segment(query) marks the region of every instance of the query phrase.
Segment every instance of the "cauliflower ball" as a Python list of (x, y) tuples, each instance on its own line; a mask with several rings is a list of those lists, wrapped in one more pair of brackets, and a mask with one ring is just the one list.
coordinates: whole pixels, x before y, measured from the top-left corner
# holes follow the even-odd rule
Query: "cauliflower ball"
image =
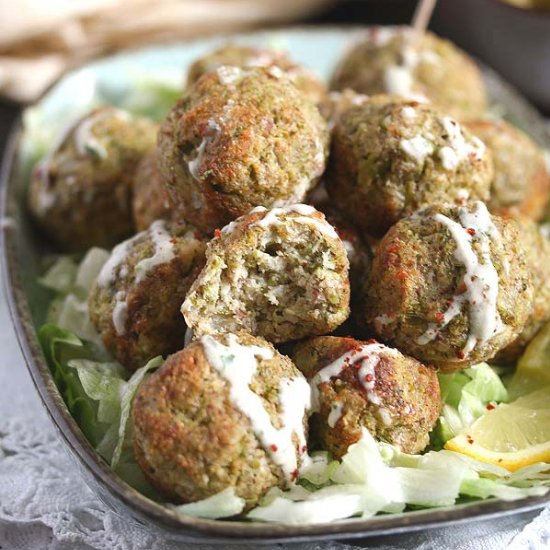
[(332, 78), (331, 88), (337, 90), (350, 88), (359, 93), (370, 94), (388, 93), (424, 102), (429, 102), (460, 120), (476, 118), (482, 115), (487, 107), (487, 95), (481, 74), (477, 66), (469, 56), (450, 42), (440, 38), (429, 32), (419, 35), (410, 27), (377, 27), (367, 31), (365, 35), (345, 56), (337, 67)]
[(202, 76), (174, 107), (161, 128), (159, 135), (159, 166), (177, 208), (181, 209), (185, 218), (203, 231), (210, 232), (221, 227), (256, 206), (279, 206), (300, 202), (310, 188), (314, 187), (324, 170), (328, 147), (328, 132), (326, 123), (315, 106), (296, 89), (280, 70), (258, 68), (242, 69), (224, 66)]
[(148, 228), (155, 220), (162, 220), (183, 221), (178, 219), (178, 211), (173, 205), (165, 184), (158, 170), (158, 158), (156, 149), (153, 149), (144, 157), (138, 166), (136, 172), (133, 190), (132, 208), (135, 225), (138, 231), (142, 231)]
[(350, 338), (323, 336), (304, 341), (297, 346), (292, 357), (296, 365), (305, 375), (312, 387), (312, 409), (314, 413), (310, 421), (312, 439), (316, 438), (321, 448), (329, 451), (335, 458), (340, 459), (346, 452), (349, 446), (361, 438), (362, 428), (366, 428), (377, 439), (397, 446), (401, 451), (412, 454), (421, 452), (429, 442), (429, 433), (439, 417), (441, 402), (438, 380), (435, 369), (426, 366), (394, 349), (372, 340), (365, 342)]
[(307, 451), (307, 411), (310, 405), (310, 388), (304, 377), (288, 358), (280, 354), (264, 340), (243, 333), (203, 337), (168, 358), (162, 367), (150, 376), (138, 390), (133, 405), (133, 444), (137, 461), (147, 478), (168, 498), (177, 502), (194, 502), (229, 488), (246, 501), (246, 509), (252, 508), (270, 488), (278, 486), (283, 488), (296, 478), (303, 458)]
[(512, 342), (523, 329), (532, 309), (533, 289), (527, 261), (518, 236), (517, 222), (489, 215), (484, 203), (479, 201), (462, 206), (434, 205), (400, 221), (390, 229), (377, 247), (370, 276), (364, 287), (364, 305), (361, 316), (382, 340), (398, 347), (402, 352), (447, 371), (459, 369), (490, 359), (500, 350)]
[(192, 85), (204, 74), (218, 69), (223, 66), (234, 66), (243, 69), (254, 67), (275, 68), (283, 71), (286, 77), (312, 102), (317, 104), (324, 100), (327, 94), (326, 86), (308, 69), (292, 61), (286, 53), (272, 49), (233, 44), (227, 44), (208, 54), (194, 62), (188, 71), (187, 86)]
[(30, 210), (37, 224), (58, 247), (66, 251), (84, 251), (93, 246), (109, 248), (132, 233), (133, 227), (131, 204), (131, 192), (136, 166), (141, 158), (156, 143), (157, 125), (144, 118), (132, 117), (129, 113), (110, 107), (102, 107), (92, 111), (80, 119), (61, 136), (57, 144), (34, 169), (29, 189), (28, 198)]
[(522, 217), (518, 222), (520, 244), (525, 253), (527, 267), (532, 279), (534, 291), (533, 308), (525, 327), (518, 337), (510, 344), (498, 353), (493, 362), (497, 364), (514, 364), (523, 352), (530, 341), (550, 319), (550, 241), (541, 231), (540, 227), (531, 220)]
[(547, 170), (544, 154), (538, 145), (526, 134), (512, 125), (501, 120), (480, 120), (471, 122), (467, 125), (470, 131), (480, 138), (491, 151), (494, 165), (494, 176), (491, 187), (491, 195), (487, 205), (491, 211), (500, 215), (523, 215), (539, 221), (546, 212), (550, 195), (550, 175)]
[(196, 336), (242, 330), (265, 338), (275, 344), (329, 332), (345, 321), (349, 314), (349, 285), (348, 274), (349, 264), (344, 246), (333, 227), (327, 223), (323, 215), (308, 205), (294, 205), (284, 208), (267, 209), (259, 207), (224, 228), (208, 245), (206, 265), (192, 286), (182, 306), (182, 314)]
[(493, 171), (490, 153), (482, 142), (460, 126), (454, 119), (440, 114), (429, 106), (391, 96), (376, 96), (361, 105), (348, 109), (334, 126), (327, 182), (327, 191), (341, 211), (366, 232), (375, 236), (382, 236), (396, 221), (416, 210), (436, 202), (463, 202), (465, 198), (487, 200)]
[(183, 347), (186, 326), (179, 312), (180, 306), (188, 290), (204, 264), (206, 241), (192, 226), (160, 221), (153, 222), (149, 229), (116, 246), (101, 271), (91, 291), (89, 298), (90, 316), (106, 347), (118, 361), (130, 370), (135, 370), (157, 355), (166, 355)]

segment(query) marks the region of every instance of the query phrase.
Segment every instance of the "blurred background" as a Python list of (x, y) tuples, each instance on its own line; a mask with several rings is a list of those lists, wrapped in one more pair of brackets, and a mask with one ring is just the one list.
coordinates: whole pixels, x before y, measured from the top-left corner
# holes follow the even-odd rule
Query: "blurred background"
[[(76, 0), (0, 0), (0, 125), (4, 130), (17, 111), (17, 105), (34, 101), (64, 72), (89, 60), (122, 50), (135, 48), (148, 44), (169, 43), (203, 36), (290, 24), (313, 25), (403, 24), (410, 22), (416, 4), (415, 0)], [(439, 0), (429, 28), (453, 40), (460, 46), (487, 63), (519, 89), (544, 112), (550, 115), (550, 0)]]

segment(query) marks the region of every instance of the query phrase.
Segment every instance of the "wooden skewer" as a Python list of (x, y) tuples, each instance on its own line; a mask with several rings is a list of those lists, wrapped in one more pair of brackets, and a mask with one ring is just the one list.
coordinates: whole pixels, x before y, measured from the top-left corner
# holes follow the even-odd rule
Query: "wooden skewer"
[(429, 24), (434, 8), (436, 4), (437, 0), (419, 0), (416, 7), (413, 17), (411, 25), (417, 35), (423, 34), (426, 30)]

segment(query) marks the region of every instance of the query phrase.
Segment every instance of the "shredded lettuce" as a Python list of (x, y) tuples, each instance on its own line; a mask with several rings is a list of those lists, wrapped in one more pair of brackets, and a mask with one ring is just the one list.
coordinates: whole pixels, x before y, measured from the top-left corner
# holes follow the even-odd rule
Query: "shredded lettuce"
[(129, 422), (132, 402), (137, 389), (147, 374), (162, 364), (162, 357), (154, 358), (128, 378), (128, 373), (120, 364), (111, 360), (105, 360), (94, 344), (79, 339), (74, 333), (51, 324), (45, 324), (39, 332), (39, 338), (56, 383), (71, 413), (87, 437), (98, 452), (124, 480), (145, 494), (155, 497), (155, 492), (145, 480), (137, 465), (131, 443), (131, 422)]
[(234, 516), (239, 514), (243, 511), (245, 504), (245, 500), (240, 497), (236, 496), (235, 492), (233, 488), (228, 488), (210, 497), (196, 502), (175, 506), (170, 506), (177, 512), (189, 516), (213, 519), (225, 518)]
[(268, 522), (299, 523), (318, 523), (352, 517), (369, 517), (380, 512), (393, 513), (400, 512), (411, 506), (432, 507), (453, 505), (461, 497), (489, 498), (494, 497), (509, 500), (544, 494), (549, 490), (550, 478), (547, 465), (530, 466), (513, 474), (502, 468), (480, 462), (451, 451), (432, 451), (424, 455), (406, 455), (390, 445), (377, 442), (364, 428), (361, 440), (350, 447), (340, 463), (323, 460), (317, 460), (315, 476), (308, 475), (308, 466), (305, 470), (309, 485), (315, 477), (324, 482), (325, 478), (319, 470), (324, 466), (332, 483), (317, 490), (311, 490), (298, 486), (288, 491), (273, 488), (263, 500), (261, 504), (246, 515), (250, 519)]
[(452, 438), (474, 422), (478, 418), (487, 412), (487, 405), (508, 401), (508, 393), (501, 379), (492, 367), (485, 363), (480, 363), (462, 371), (449, 374), (438, 374), (443, 405), (440, 417), (436, 427), (431, 435), (431, 444), (433, 449), (441, 449), (446, 441)]
[(80, 338), (93, 344), (96, 348), (98, 357), (106, 359), (108, 355), (95, 328), (91, 322), (88, 312), (87, 298), (92, 285), (109, 255), (108, 251), (98, 248), (91, 248), (78, 265), (70, 256), (60, 256), (39, 281), (41, 285), (55, 292), (56, 296), (50, 305), (47, 318), (48, 323), (71, 332)]

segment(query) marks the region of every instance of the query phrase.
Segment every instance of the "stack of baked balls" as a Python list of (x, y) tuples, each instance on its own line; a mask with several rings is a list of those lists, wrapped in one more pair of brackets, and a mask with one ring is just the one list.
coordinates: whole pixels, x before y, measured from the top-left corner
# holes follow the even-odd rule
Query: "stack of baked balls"
[(475, 64), (453, 45), (430, 34), (416, 36), (409, 28), (381, 28), (368, 31), (336, 68), (329, 92), (312, 74), (277, 51), (230, 45), (205, 56), (191, 67), (185, 92), (157, 131), (155, 124), (108, 107), (93, 111), (72, 126), (34, 172), (28, 201), (37, 224), (60, 246), (71, 251), (116, 244), (91, 293), (89, 303), (90, 316), (112, 355), (132, 371), (157, 354), (169, 357), (139, 390), (133, 406), (135, 453), (145, 474), (167, 498), (181, 502), (197, 501), (231, 486), (252, 508), (270, 487), (293, 484), (311, 448), (327, 450), (339, 459), (366, 427), (372, 435), (409, 453), (423, 452), (440, 411), (440, 397), (436, 369), (451, 371), (496, 358), (511, 365), (550, 314), (549, 245), (536, 225), (546, 210), (550, 183), (541, 150), (527, 135), (506, 123), (483, 118), (487, 104), (483, 81)]

